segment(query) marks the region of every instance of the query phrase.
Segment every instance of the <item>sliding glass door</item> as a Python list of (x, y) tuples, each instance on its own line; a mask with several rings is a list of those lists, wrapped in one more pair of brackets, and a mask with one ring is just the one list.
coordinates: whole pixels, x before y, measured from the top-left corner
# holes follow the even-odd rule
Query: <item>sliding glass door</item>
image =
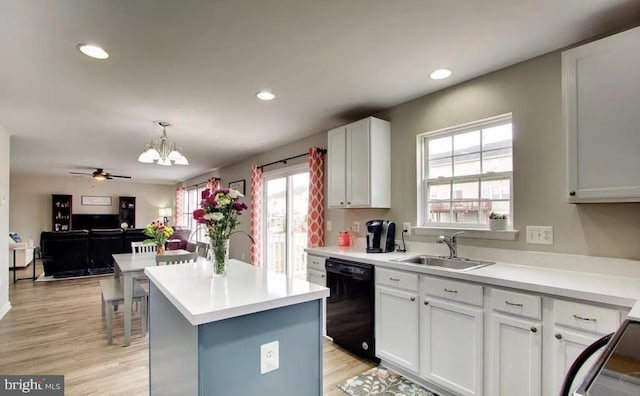
[(307, 240), (307, 213), (309, 189), (309, 177), (308, 166), (293, 167), (264, 174), (265, 212), (263, 217), (265, 234), (264, 253), (266, 269), (276, 272), (289, 274), (302, 279), (306, 279), (306, 257), (303, 250), (306, 246)]

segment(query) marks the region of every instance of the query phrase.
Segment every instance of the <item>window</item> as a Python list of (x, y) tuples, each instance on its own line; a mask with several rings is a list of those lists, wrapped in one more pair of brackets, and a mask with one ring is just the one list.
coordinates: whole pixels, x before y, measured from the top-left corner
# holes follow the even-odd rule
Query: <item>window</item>
[(513, 225), (513, 210), (512, 189), (513, 185), (512, 162), (512, 118), (511, 113), (472, 123), (418, 135), (420, 155), (418, 161), (419, 170), (418, 203), (419, 220), (422, 226), (480, 228), (487, 228), (491, 211), (508, 216), (509, 222)]
[(192, 231), (197, 229), (196, 233), (192, 238), (196, 241), (209, 242), (204, 227), (197, 228), (198, 224), (193, 218), (193, 211), (200, 207), (201, 195), (202, 191), (206, 188), (204, 183), (196, 186), (189, 187), (184, 190), (183, 209), (181, 226), (186, 227)]

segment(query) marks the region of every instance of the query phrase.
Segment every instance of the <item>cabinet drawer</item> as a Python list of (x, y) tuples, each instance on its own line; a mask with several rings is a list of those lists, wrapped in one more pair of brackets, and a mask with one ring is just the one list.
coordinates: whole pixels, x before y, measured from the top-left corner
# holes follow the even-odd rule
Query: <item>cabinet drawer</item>
[(556, 324), (578, 329), (589, 331), (600, 334), (606, 334), (614, 331), (619, 327), (620, 321), (620, 312), (615, 309), (596, 306), (560, 300), (553, 300), (553, 317)]
[(324, 271), (318, 271), (311, 269), (309, 269), (307, 273), (307, 281), (321, 286), (325, 286), (326, 288), (326, 272)]
[(376, 283), (404, 289), (418, 292), (418, 276), (417, 274), (376, 267), (375, 272)]
[(325, 271), (325, 264), (326, 258), (324, 257), (308, 254), (307, 257), (308, 258), (307, 262), (307, 266), (309, 269), (313, 269), (319, 271)]
[(429, 295), (445, 299), (478, 306), (483, 306), (483, 286), (475, 284), (425, 276), (421, 276), (422, 291)]
[(491, 305), (494, 310), (503, 312), (514, 315), (540, 320), (541, 318), (541, 297), (539, 296), (525, 294), (495, 289), (492, 289)]

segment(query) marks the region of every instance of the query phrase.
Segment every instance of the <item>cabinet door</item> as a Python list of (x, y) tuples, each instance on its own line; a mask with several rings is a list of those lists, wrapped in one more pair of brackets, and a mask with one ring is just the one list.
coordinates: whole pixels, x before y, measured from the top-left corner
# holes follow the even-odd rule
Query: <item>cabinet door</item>
[(350, 124), (346, 126), (347, 140), (347, 166), (346, 164), (347, 205), (351, 207), (361, 207), (370, 206), (371, 202), (370, 196), (371, 192), (370, 177), (370, 119), (365, 119)]
[[(601, 337), (587, 333), (555, 327), (553, 332), (554, 336), (553, 351), (554, 383), (554, 387), (553, 394), (559, 394), (566, 375), (570, 367), (581, 352), (588, 346)], [(579, 383), (579, 380), (585, 376), (587, 372), (593, 365), (601, 353), (596, 353), (589, 358), (582, 367), (576, 376), (570, 394), (573, 394)]]
[(325, 271), (321, 271), (310, 269), (308, 269), (307, 274), (307, 281), (311, 283), (326, 287), (326, 273)]
[(421, 375), (426, 379), (462, 395), (483, 395), (483, 311), (466, 305), (447, 302), (427, 297), (423, 302), (420, 318), (420, 326), (422, 346)]
[(537, 396), (541, 394), (541, 363), (542, 351), (541, 338), (542, 328), (540, 322), (518, 319), (492, 313), (491, 326), (492, 335), (491, 340), (492, 365), (491, 382), (492, 389), (489, 393), (496, 396), (503, 396), (522, 395)]
[(569, 202), (611, 202), (640, 201), (640, 172), (635, 171), (638, 167), (637, 159), (640, 148), (640, 135), (638, 131), (640, 116), (637, 105), (640, 101), (640, 27), (566, 51), (562, 55), (564, 107), (565, 126), (568, 139), (568, 164)]
[(416, 293), (407, 292), (382, 286), (376, 286), (376, 304), (375, 321), (376, 356), (382, 359), (387, 360), (415, 373), (418, 373), (418, 358), (419, 354), (418, 337), (419, 306)]
[(343, 126), (329, 131), (328, 134), (328, 167), (328, 207), (345, 207), (347, 202), (346, 195), (346, 155), (347, 151), (346, 130)]

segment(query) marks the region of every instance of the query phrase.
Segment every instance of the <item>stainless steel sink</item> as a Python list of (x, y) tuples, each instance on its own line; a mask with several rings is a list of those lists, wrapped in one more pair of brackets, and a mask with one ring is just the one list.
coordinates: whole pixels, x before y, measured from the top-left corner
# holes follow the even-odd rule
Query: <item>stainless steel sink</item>
[(391, 261), (415, 264), (445, 268), (458, 271), (466, 271), (494, 264), (493, 262), (474, 260), (463, 258), (450, 258), (426, 255), (406, 257), (392, 260)]

